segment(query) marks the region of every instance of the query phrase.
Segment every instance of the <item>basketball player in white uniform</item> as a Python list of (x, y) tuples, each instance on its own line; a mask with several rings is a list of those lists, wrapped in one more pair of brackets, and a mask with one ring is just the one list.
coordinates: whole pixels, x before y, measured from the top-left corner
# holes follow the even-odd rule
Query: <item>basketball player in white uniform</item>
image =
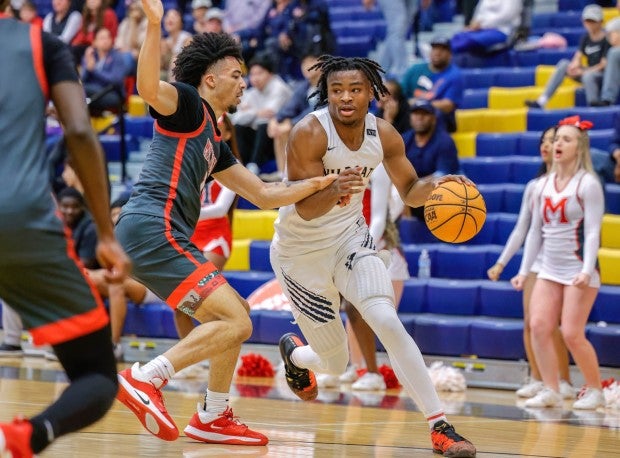
[[(510, 235), (502, 252), (496, 262), (487, 272), (489, 279), (497, 281), (504, 268), (523, 244), (531, 224), (534, 195), (534, 190), (538, 182), (546, 177), (552, 165), (553, 144), (556, 130), (556, 126), (552, 126), (543, 131), (540, 141), (540, 154), (544, 168), (541, 175), (529, 181), (525, 188), (517, 221), (513, 230)], [(525, 398), (531, 398), (544, 388), (541, 377), (531, 344), (531, 334), (529, 326), (531, 295), (536, 278), (540, 268), (540, 252), (531, 268), (523, 287), (523, 315), (524, 319), (523, 336), (524, 346), (530, 370), (530, 376), (528, 381), (516, 391), (517, 396)], [(553, 335), (554, 346), (558, 356), (560, 380), (559, 390), (564, 399), (574, 399), (575, 391), (570, 382), (569, 356), (558, 326)]]
[(421, 206), (436, 184), (451, 180), (472, 184), (463, 177), (449, 176), (421, 181), (405, 155), (402, 138), (389, 123), (368, 113), (370, 100), (388, 92), (381, 80), (379, 65), (369, 59), (322, 56), (316, 66), (323, 72), (318, 85), (319, 105), (329, 105), (308, 115), (293, 128), (287, 147), (287, 176), (290, 181), (334, 172), (340, 176), (328, 187), (314, 196), (280, 209), (271, 250), (271, 262), (278, 279), (291, 304), (293, 315), (309, 344), (305, 346), (295, 334), (285, 334), (280, 341), (280, 350), (285, 363), (287, 381), (291, 390), (304, 400), (314, 399), (318, 393), (314, 372), (337, 375), (344, 372), (349, 358), (346, 333), (339, 314), (340, 294), (356, 307), (386, 348), (395, 372), (428, 421), (434, 450), (449, 456), (475, 456), (475, 447), (449, 425), (419, 349), (396, 315), (391, 281), (384, 263), (377, 255), (375, 245), (362, 214), (362, 193), (373, 171), (382, 162), (406, 205)]
[(562, 397), (558, 392), (559, 384), (557, 355), (553, 350), (552, 333), (561, 321), (561, 331), (567, 346), (584, 377), (586, 386), (585, 392), (572, 406), (576, 409), (593, 409), (604, 406), (597, 356), (592, 346), (585, 336), (585, 326), (600, 286), (600, 278), (597, 268), (597, 255), (600, 244), (600, 230), (604, 207), (604, 199), (602, 187), (592, 168), (587, 130), (593, 125), (574, 116), (561, 121), (555, 137), (553, 165), (551, 173), (536, 185), (532, 223), (525, 244), (524, 255), (519, 274), (511, 281), (516, 288), (520, 289), (541, 247), (542, 251), (540, 270), (532, 294), (530, 321), (533, 348), (545, 388), (524, 403), (528, 407), (555, 407), (561, 405)]

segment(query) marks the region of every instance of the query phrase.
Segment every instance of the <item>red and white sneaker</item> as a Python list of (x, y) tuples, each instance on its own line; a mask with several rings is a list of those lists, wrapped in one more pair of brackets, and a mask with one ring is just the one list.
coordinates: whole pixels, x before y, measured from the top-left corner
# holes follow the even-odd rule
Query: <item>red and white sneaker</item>
[(8, 456), (12, 458), (32, 458), (34, 455), (30, 445), (32, 433), (32, 425), (28, 420), (21, 418), (15, 418), (12, 423), (0, 423), (0, 457)]
[[(173, 441), (177, 439), (179, 435), (179, 431), (174, 421), (169, 414), (165, 406), (161, 391), (150, 382), (138, 381), (133, 375), (132, 370), (139, 371), (139, 364), (137, 361), (133, 366), (118, 373), (119, 388), (117, 399), (130, 409), (134, 413), (145, 428), (154, 435), (161, 439), (168, 441)], [(159, 388), (163, 388), (167, 382), (166, 382)]]
[(206, 414), (199, 404), (198, 411), (194, 414), (184, 432), (187, 436), (198, 441), (209, 443), (221, 444), (261, 446), (268, 444), (268, 438), (264, 435), (250, 429), (233, 416), (232, 409), (229, 407), (215, 419), (211, 421), (202, 420)]

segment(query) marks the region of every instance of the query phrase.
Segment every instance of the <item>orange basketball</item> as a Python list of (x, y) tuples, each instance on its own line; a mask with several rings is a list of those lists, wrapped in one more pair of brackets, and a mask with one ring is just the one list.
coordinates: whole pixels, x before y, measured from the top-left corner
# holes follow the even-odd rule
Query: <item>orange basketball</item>
[(432, 191), (424, 206), (424, 215), (426, 224), (430, 231), (440, 240), (451, 243), (461, 243), (471, 239), (481, 230), (486, 218), (486, 206), (482, 195), (475, 186), (467, 186), (454, 180), (442, 184)]

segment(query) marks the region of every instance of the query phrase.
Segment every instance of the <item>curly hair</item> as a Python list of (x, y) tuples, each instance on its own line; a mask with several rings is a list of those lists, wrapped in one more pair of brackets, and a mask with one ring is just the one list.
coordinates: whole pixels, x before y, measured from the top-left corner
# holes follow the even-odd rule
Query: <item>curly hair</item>
[(343, 57), (328, 55), (323, 55), (318, 58), (318, 62), (308, 70), (320, 70), (322, 73), (317, 85), (317, 90), (308, 98), (311, 98), (318, 94), (317, 107), (327, 104), (328, 97), (327, 90), (327, 81), (330, 74), (336, 72), (352, 70), (359, 70), (364, 74), (371, 84), (375, 98), (390, 94), (388, 89), (384, 84), (381, 74), (386, 72), (377, 62), (367, 58), (353, 57)]
[(202, 76), (217, 62), (227, 57), (233, 57), (242, 63), (243, 59), (240, 46), (231, 35), (224, 33), (201, 33), (193, 36), (191, 41), (180, 51), (175, 60), (175, 65), (173, 70), (173, 74), (176, 81), (199, 87)]

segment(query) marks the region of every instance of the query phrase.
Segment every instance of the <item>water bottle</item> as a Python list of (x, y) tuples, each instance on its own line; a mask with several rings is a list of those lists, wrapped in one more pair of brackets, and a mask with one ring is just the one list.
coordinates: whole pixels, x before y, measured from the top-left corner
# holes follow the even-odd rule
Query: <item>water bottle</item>
[(418, 260), (418, 279), (429, 279), (431, 276), (431, 260), (427, 249), (422, 249), (421, 253)]

